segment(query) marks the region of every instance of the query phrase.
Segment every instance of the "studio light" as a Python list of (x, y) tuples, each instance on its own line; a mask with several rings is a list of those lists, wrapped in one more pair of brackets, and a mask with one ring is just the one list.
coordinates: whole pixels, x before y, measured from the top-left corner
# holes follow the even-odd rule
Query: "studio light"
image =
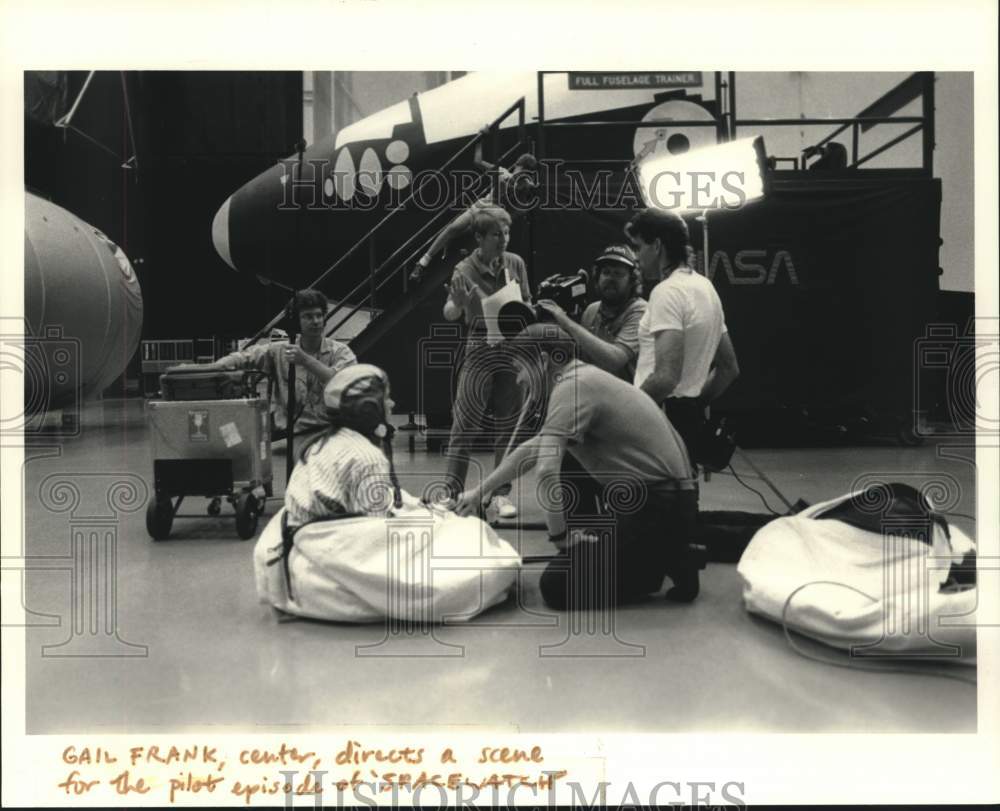
[(635, 168), (646, 204), (652, 208), (669, 209), (681, 214), (687, 212), (737, 209), (764, 196), (766, 156), (762, 137), (758, 136), (675, 154), (665, 152), (652, 154)]

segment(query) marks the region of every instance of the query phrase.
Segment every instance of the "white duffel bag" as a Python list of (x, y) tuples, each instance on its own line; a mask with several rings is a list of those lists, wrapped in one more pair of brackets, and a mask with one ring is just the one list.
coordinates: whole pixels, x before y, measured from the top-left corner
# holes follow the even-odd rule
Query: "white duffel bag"
[(890, 524), (883, 533), (864, 530), (843, 521), (816, 518), (859, 494), (851, 494), (814, 506), (798, 514), (773, 520), (756, 533), (738, 563), (746, 609), (833, 647), (850, 650), (855, 656), (880, 657), (904, 656), (958, 664), (975, 664), (977, 588), (958, 590), (942, 587), (947, 581), (951, 564), (960, 564), (966, 554), (975, 552), (975, 543), (959, 529), (934, 524), (930, 543), (893, 532)]
[(505, 600), (521, 564), (520, 554), (487, 524), (476, 517), (461, 517), (416, 506), (405, 508), (393, 517), (348, 517), (306, 524), (295, 533), (292, 549), (283, 558), (282, 511), (269, 521), (253, 552), (258, 599), (280, 610), (297, 616), (352, 623), (376, 622), (390, 618), (407, 622), (464, 621)]

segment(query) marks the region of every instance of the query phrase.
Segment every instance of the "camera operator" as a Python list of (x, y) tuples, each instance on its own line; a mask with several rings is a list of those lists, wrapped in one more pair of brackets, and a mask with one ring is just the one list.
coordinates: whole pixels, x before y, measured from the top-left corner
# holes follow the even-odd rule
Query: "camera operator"
[(227, 371), (257, 369), (268, 372), (276, 381), (278, 396), (273, 413), (272, 440), (287, 438), (289, 428), (288, 403), (288, 365), (294, 363), (299, 369), (296, 379), (296, 414), (293, 419), (295, 435), (311, 433), (328, 428), (329, 420), (323, 398), (324, 387), (336, 372), (358, 362), (353, 351), (346, 345), (324, 335), (328, 300), (322, 292), (311, 289), (297, 291), (294, 304), (301, 333), (297, 344), (282, 340), (257, 343), (227, 355), (211, 364), (189, 364), (178, 367), (178, 371), (201, 370)]
[(687, 224), (673, 211), (646, 209), (635, 215), (626, 227), (626, 233), (632, 242), (643, 278), (652, 288), (647, 309), (640, 321), (638, 333), (639, 347), (635, 383), (658, 404), (662, 405), (669, 420), (682, 436), (692, 459), (697, 455), (696, 443), (704, 420), (704, 408), (724, 392), (739, 375), (738, 363), (727, 331), (720, 299), (711, 281), (689, 267), (691, 252)]
[[(546, 604), (557, 609), (602, 608), (635, 600), (659, 590), (666, 575), (674, 582), (667, 599), (688, 603), (699, 594), (698, 569), (690, 548), (697, 512), (696, 482), (690, 476), (691, 465), (681, 439), (660, 409), (633, 385), (576, 358), (576, 343), (555, 324), (535, 323), (509, 342), (518, 381), (540, 400), (548, 400), (540, 433), (511, 452), (479, 487), (462, 493), (454, 509), (462, 516), (475, 512), (488, 494), (537, 465), (540, 491), (552, 493), (542, 504), (551, 541), (562, 550), (541, 576), (540, 588)], [(602, 487), (628, 488), (629, 497), (614, 500), (623, 506), (614, 513), (615, 529), (595, 542), (584, 540), (578, 526), (568, 539), (560, 488), (547, 486), (559, 472), (568, 451)]]
[(641, 282), (634, 253), (628, 245), (614, 244), (605, 248), (594, 264), (596, 290), (600, 298), (585, 309), (578, 324), (556, 303), (550, 300), (540, 300), (537, 307), (543, 311), (573, 338), (579, 346), (584, 360), (608, 372), (631, 382), (635, 373), (635, 363), (638, 352), (638, 327), (647, 305), (639, 295)]

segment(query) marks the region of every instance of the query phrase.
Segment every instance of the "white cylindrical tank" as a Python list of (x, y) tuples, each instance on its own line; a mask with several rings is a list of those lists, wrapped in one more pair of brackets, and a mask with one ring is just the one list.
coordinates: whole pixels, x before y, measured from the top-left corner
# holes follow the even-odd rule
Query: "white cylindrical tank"
[(25, 316), (28, 331), (39, 349), (25, 367), (25, 404), (28, 410), (56, 409), (103, 390), (121, 374), (137, 348), (141, 330), (143, 310), (141, 291), (134, 271), (123, 251), (104, 234), (65, 209), (27, 192), (25, 198)]

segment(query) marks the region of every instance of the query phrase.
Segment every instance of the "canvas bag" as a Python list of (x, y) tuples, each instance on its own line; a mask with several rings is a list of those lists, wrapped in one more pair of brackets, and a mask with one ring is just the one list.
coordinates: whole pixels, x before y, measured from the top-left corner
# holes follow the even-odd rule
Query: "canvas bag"
[(315, 522), (303, 526), (294, 534), (294, 544), (286, 560), (281, 560), (283, 509), (268, 524), (253, 550), (256, 584), (259, 600), (289, 614), (317, 619), (355, 623), (374, 622), (389, 618), (412, 622), (464, 621), (503, 601), (513, 584), (521, 563), (520, 555), (483, 520), (411, 506), (403, 508), (392, 518), (362, 516)]
[(823, 519), (816, 517), (861, 494), (853, 493), (814, 506), (798, 514), (772, 520), (756, 533), (738, 563), (746, 609), (833, 647), (850, 650), (857, 656), (888, 656), (901, 654), (950, 663), (975, 665), (977, 588), (960, 591), (940, 590), (948, 577), (950, 564), (960, 564), (965, 555), (975, 552), (975, 543), (959, 529), (933, 526), (931, 544), (912, 538), (865, 530), (838, 520)]

